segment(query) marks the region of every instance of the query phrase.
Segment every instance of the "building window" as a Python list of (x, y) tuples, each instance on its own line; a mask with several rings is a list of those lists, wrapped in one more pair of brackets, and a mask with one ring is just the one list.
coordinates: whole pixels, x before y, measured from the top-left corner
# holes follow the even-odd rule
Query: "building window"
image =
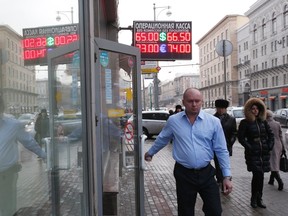
[(255, 23), (253, 33), (253, 42), (256, 43), (257, 43), (257, 27)]
[(266, 26), (265, 19), (263, 19), (262, 22), (262, 39), (265, 39), (266, 37)]
[(277, 22), (276, 15), (275, 11), (272, 15), (272, 33), (275, 34), (276, 34), (277, 30)]
[(285, 29), (288, 25), (288, 6), (286, 5), (284, 6), (283, 15), (283, 26)]
[(265, 55), (264, 54), (264, 47), (262, 45), (261, 50), (261, 56)]

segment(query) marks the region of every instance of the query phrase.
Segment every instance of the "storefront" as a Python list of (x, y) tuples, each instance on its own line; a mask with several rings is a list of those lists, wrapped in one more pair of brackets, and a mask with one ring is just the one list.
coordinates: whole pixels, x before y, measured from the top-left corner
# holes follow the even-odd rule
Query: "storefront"
[[(51, 215), (55, 216), (66, 215), (76, 216), (93, 215), (121, 215), (119, 208), (121, 201), (120, 192), (123, 191), (122, 185), (128, 186), (129, 190), (124, 190), (131, 201), (129, 206), (125, 206), (126, 210), (133, 215), (144, 215), (144, 186), (143, 173), (144, 169), (143, 152), (144, 137), (142, 136), (140, 51), (136, 48), (117, 43), (117, 36), (118, 29), (109, 24), (117, 20), (117, 7), (118, 1), (113, 0), (105, 1), (85, 1), (79, 0), (76, 7), (71, 11), (72, 21), (75, 14), (79, 23), (79, 39), (47, 51), (47, 68), (49, 97), (47, 110), (49, 115), (49, 137), (42, 139), (43, 145), (42, 150), (46, 152), (47, 160), (42, 160), (21, 145), (19, 149), (19, 167), (12, 176), (14, 180), (11, 189), (1, 193), (8, 198), (9, 206), (0, 205), (0, 215)], [(50, 10), (43, 10), (43, 5), (35, 4), (34, 10), (41, 10), (44, 18)], [(133, 115), (133, 122), (123, 122), (123, 117), (128, 113)], [(123, 182), (122, 169), (129, 170), (129, 174), (127, 182)], [(24, 10), (32, 5), (24, 5)], [(59, 11), (59, 15), (68, 11)]]

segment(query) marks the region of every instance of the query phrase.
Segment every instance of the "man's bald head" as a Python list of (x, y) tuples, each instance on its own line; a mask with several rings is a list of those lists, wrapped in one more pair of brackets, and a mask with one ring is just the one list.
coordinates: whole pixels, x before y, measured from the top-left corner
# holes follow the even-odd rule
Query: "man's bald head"
[(194, 88), (189, 88), (187, 89), (186, 89), (183, 95), (183, 99), (182, 102), (186, 109), (185, 110), (186, 114), (189, 115), (198, 115), (199, 111), (200, 112), (202, 105), (203, 97), (201, 93), (198, 89)]

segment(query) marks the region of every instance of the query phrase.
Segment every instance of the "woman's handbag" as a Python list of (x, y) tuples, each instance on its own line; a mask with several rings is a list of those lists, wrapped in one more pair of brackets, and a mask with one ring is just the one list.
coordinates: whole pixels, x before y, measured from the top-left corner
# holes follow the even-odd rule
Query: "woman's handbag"
[(280, 160), (280, 170), (284, 172), (288, 172), (288, 160), (285, 152), (282, 152)]

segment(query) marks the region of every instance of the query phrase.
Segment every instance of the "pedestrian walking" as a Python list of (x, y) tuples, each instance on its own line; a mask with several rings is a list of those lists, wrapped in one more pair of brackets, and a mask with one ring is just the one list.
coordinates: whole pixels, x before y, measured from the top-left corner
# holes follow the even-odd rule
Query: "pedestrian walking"
[(153, 156), (164, 147), (173, 139), (173, 157), (176, 162), (174, 168), (174, 175), (176, 182), (176, 188), (178, 208), (178, 215), (185, 216), (194, 216), (195, 212), (195, 205), (198, 192), (203, 200), (203, 212), (207, 215), (221, 216), (222, 210), (220, 196), (220, 192), (215, 177), (215, 168), (210, 164), (214, 157), (214, 152), (217, 155), (224, 178), (223, 183), (224, 194), (227, 195), (232, 191), (231, 173), (230, 166), (229, 153), (227, 149), (224, 133), (219, 119), (205, 112), (201, 109), (203, 101), (203, 97), (200, 91), (194, 88), (189, 88), (184, 91), (182, 102), (186, 110), (175, 115), (170, 116), (165, 126), (155, 140), (154, 145), (145, 154), (145, 161), (151, 161)]
[(285, 148), (283, 142), (282, 131), (280, 123), (274, 120), (272, 111), (268, 110), (267, 111), (267, 121), (274, 135), (274, 146), (271, 152), (270, 159), (270, 170), (271, 168), (270, 178), (268, 184), (273, 185), (274, 185), (274, 180), (275, 178), (278, 183), (278, 189), (279, 191), (283, 190), (284, 183), (283, 182), (280, 176), (279, 169), (280, 171), (280, 159), (282, 152), (285, 152)]
[(183, 111), (183, 109), (181, 105), (179, 104), (175, 106), (175, 109), (174, 114), (175, 114), (179, 112)]
[(47, 114), (47, 110), (46, 109), (42, 109), (37, 118), (35, 124), (35, 129), (36, 133), (35, 135), (35, 139), (39, 144), (41, 148), (42, 146), (42, 139), (50, 136), (49, 133), (49, 119)]
[(21, 122), (15, 119), (7, 117), (3, 115), (5, 107), (3, 98), (0, 95), (0, 216), (10, 216), (15, 215), (17, 207), (17, 186), (18, 172), (20, 172), (22, 167), (19, 161), (18, 141), (27, 149), (31, 151), (36, 154), (43, 159), (46, 159), (46, 154), (39, 146), (30, 134), (26, 132)]
[[(217, 99), (216, 101), (215, 99), (216, 114), (215, 112), (214, 116), (220, 119), (222, 127), (224, 132), (227, 145), (227, 148), (229, 152), (229, 156), (232, 156), (233, 152), (232, 149), (237, 137), (237, 132), (236, 119), (232, 116), (230, 116), (227, 112), (227, 108), (229, 105), (229, 101), (228, 101), (224, 99)], [(216, 172), (216, 177), (217, 183), (221, 185), (222, 188), (223, 177), (222, 172), (220, 168), (219, 162), (217, 158), (216, 153), (214, 156), (214, 160)]]
[(240, 123), (238, 131), (238, 140), (241, 145), (245, 148), (245, 158), (248, 172), (252, 172), (251, 191), (251, 200), (250, 204), (252, 208), (257, 208), (257, 206), (261, 208), (266, 208), (266, 206), (262, 201), (263, 191), (264, 173), (270, 171), (270, 151), (272, 150), (274, 143), (274, 136), (272, 131), (266, 120), (266, 107), (263, 101), (258, 98), (251, 98), (244, 104), (244, 113), (245, 117)]

